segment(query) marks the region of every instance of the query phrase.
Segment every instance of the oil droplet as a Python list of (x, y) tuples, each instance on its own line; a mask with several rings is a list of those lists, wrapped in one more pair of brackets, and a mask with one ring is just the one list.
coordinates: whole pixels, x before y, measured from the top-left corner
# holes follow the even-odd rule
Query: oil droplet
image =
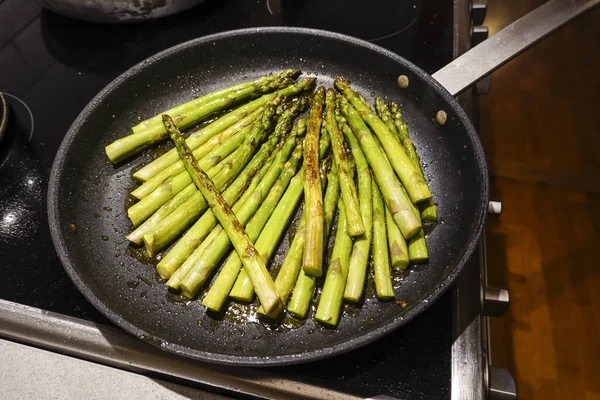
[(102, 208), (104, 209), (102, 210), (107, 211), (112, 211), (112, 208), (107, 206), (106, 206)]
[(101, 239), (104, 241), (108, 241), (110, 239), (109, 236), (103, 235), (102, 234)]

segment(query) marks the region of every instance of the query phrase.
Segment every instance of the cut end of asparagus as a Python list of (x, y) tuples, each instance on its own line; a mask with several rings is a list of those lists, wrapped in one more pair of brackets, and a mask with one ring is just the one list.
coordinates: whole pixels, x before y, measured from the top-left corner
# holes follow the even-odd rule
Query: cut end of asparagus
[(126, 236), (125, 237), (127, 240), (135, 244), (140, 245), (143, 243), (143, 237), (137, 236), (139, 235), (134, 235), (135, 231), (133, 231), (133, 232)]
[(193, 299), (196, 293), (196, 291), (194, 290), (190, 290), (190, 288), (186, 286), (184, 282), (180, 282), (178, 286), (178, 288), (183, 296), (188, 299)]
[(306, 275), (313, 277), (319, 277), (323, 274), (322, 268), (319, 264), (319, 266), (312, 265), (314, 266), (308, 266), (304, 265), (302, 268)]
[(395, 270), (405, 270), (409, 265), (409, 261), (408, 257), (405, 259), (400, 259), (394, 260), (391, 264), (392, 268)]
[(148, 254), (151, 258), (155, 256), (154, 248), (155, 248), (154, 244), (155, 240), (154, 239), (154, 235), (151, 233), (147, 233), (149, 234), (144, 235), (143, 239), (144, 245)]
[(423, 208), (421, 212), (421, 217), (423, 221), (432, 222), (436, 222), (437, 220), (437, 208), (435, 205), (431, 204), (424, 207)]
[(168, 280), (172, 277), (173, 271), (171, 268), (158, 264), (156, 268), (157, 272), (162, 279), (166, 279)]
[(395, 296), (393, 292), (391, 294), (389, 293), (377, 293), (378, 300), (379, 299), (383, 301), (390, 301), (395, 299)]
[(107, 156), (112, 164), (116, 164), (120, 162), (121, 161), (120, 154), (118, 147), (115, 143), (111, 143), (105, 147), (105, 152)]
[(422, 225), (420, 224), (418, 225), (417, 225), (413, 228), (408, 230), (404, 230), (402, 231), (403, 235), (407, 240), (412, 238), (416, 236), (422, 228)]

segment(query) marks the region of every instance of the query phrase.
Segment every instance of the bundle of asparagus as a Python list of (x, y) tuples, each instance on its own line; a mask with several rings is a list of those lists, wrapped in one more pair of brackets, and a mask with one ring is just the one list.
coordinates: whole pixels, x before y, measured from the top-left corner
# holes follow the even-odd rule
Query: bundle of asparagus
[[(305, 319), (314, 297), (318, 297), (315, 320), (334, 327), (339, 323), (344, 301), (356, 303), (363, 297), (371, 258), (376, 295), (382, 300), (394, 299), (393, 274), (408, 267), (410, 263), (427, 262), (428, 255), (422, 221), (437, 221), (437, 210), (426, 182), (416, 150), (398, 104), (377, 98), (374, 109), (340, 77), (335, 79), (333, 88), (319, 87), (311, 94), (317, 80), (312, 78), (297, 80), (301, 71), (290, 69), (211, 93), (175, 107), (142, 122), (132, 128), (133, 133), (108, 145), (105, 150), (111, 162), (118, 163), (169, 137), (176, 147), (134, 172), (133, 178), (141, 183), (130, 195), (138, 201), (126, 211), (135, 229), (126, 237), (135, 245), (144, 246), (151, 257), (171, 246), (156, 265), (157, 272), (169, 288), (190, 299), (196, 298), (203, 287), (209, 286), (201, 303), (212, 311), (221, 311), (228, 298), (241, 302), (252, 302), (255, 294), (260, 304), (258, 315), (273, 319), (279, 318), (287, 304), (289, 314)], [(270, 261), (303, 198), (301, 218), (279, 271), (269, 271)], [(225, 112), (222, 116), (184, 138), (180, 131), (199, 123), (218, 112)], [(337, 213), (334, 245), (328, 258), (324, 251)], [(220, 266), (216, 278), (207, 286), (211, 274)], [(311, 104), (308, 117), (300, 116)]]

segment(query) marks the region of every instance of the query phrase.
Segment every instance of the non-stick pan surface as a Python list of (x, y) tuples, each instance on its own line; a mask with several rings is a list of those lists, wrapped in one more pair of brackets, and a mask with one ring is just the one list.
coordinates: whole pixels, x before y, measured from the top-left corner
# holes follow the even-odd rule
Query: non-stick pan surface
[[(240, 365), (283, 365), (316, 360), (347, 351), (377, 339), (413, 319), (431, 304), (451, 284), (475, 249), (485, 220), (488, 197), (487, 169), (481, 145), (472, 126), (456, 101), (428, 75), (402, 58), (375, 45), (346, 36), (322, 31), (292, 28), (263, 28), (228, 32), (194, 40), (165, 51), (133, 67), (104, 89), (81, 113), (66, 136), (53, 165), (49, 191), (49, 218), (53, 240), (67, 272), (89, 301), (114, 322), (136, 336), (170, 351), (201, 360)], [(132, 229), (126, 214), (126, 196), (134, 185), (129, 175), (152, 157), (147, 154), (115, 167), (111, 165), (104, 153), (104, 146), (129, 132), (138, 121), (200, 94), (284, 68), (297, 67), (319, 79), (319, 83), (331, 86), (333, 76), (343, 76), (368, 99), (374, 95), (395, 100), (402, 104), (405, 118), (415, 142), (439, 211), (440, 221), (428, 229), (429, 264), (413, 267), (403, 276), (395, 275), (395, 297), (406, 302), (408, 307), (375, 299), (372, 287), (367, 288), (365, 301), (358, 306), (348, 305), (337, 330), (315, 324), (312, 313), (306, 321), (287, 319), (280, 326), (268, 326), (247, 315), (250, 308), (232, 306), (225, 315), (209, 315), (198, 301), (180, 302), (157, 278), (154, 265), (134, 257), (125, 236)], [(294, 228), (281, 242), (279, 254), (273, 260), (275, 271), (280, 264)], [(400, 74), (408, 75), (410, 82), (409, 89), (399, 90), (395, 80)], [(433, 119), (440, 109), (448, 114), (445, 126), (438, 126)]]

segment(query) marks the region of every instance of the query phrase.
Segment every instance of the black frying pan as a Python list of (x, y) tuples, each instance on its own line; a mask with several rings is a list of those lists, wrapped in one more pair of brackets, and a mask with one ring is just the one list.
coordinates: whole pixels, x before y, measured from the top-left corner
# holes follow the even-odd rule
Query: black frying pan
[[(170, 351), (201, 360), (240, 365), (275, 365), (299, 363), (319, 359), (350, 350), (377, 339), (411, 320), (429, 306), (452, 283), (475, 249), (485, 221), (488, 202), (488, 176), (483, 151), (475, 130), (451, 94), (433, 78), (401, 57), (370, 43), (334, 33), (306, 29), (266, 28), (227, 32), (202, 38), (171, 48), (135, 66), (106, 87), (81, 113), (66, 136), (54, 163), (49, 186), (49, 219), (54, 243), (68, 274), (90, 302), (114, 322), (136, 336)], [(395, 278), (395, 296), (409, 304), (406, 308), (376, 300), (371, 286), (367, 288), (365, 301), (358, 306), (347, 305), (337, 330), (316, 325), (311, 315), (306, 321), (284, 320), (282, 325), (272, 326), (250, 321), (242, 313), (250, 308), (231, 307), (225, 315), (208, 315), (198, 301), (182, 303), (157, 279), (154, 266), (134, 257), (125, 236), (132, 229), (126, 215), (125, 198), (133, 185), (130, 174), (150, 159), (146, 155), (116, 167), (111, 166), (103, 150), (105, 145), (127, 133), (140, 117), (154, 115), (174, 104), (186, 101), (193, 95), (192, 88), (200, 88), (205, 92), (284, 68), (295, 67), (318, 75), (319, 83), (331, 86), (333, 76), (342, 76), (351, 81), (352, 86), (368, 98), (373, 94), (395, 100), (403, 105), (404, 115), (422, 160), (439, 211), (440, 221), (432, 227), (427, 239), (431, 259), (427, 265), (413, 267), (406, 276)], [(289, 235), (282, 240), (273, 264), (280, 264), (289, 241)], [(402, 73), (410, 78), (410, 86), (404, 90), (397, 88), (396, 79)], [(441, 127), (433, 119), (439, 109), (447, 112), (447, 123)], [(555, 4), (573, 4), (564, 0), (553, 0)]]

